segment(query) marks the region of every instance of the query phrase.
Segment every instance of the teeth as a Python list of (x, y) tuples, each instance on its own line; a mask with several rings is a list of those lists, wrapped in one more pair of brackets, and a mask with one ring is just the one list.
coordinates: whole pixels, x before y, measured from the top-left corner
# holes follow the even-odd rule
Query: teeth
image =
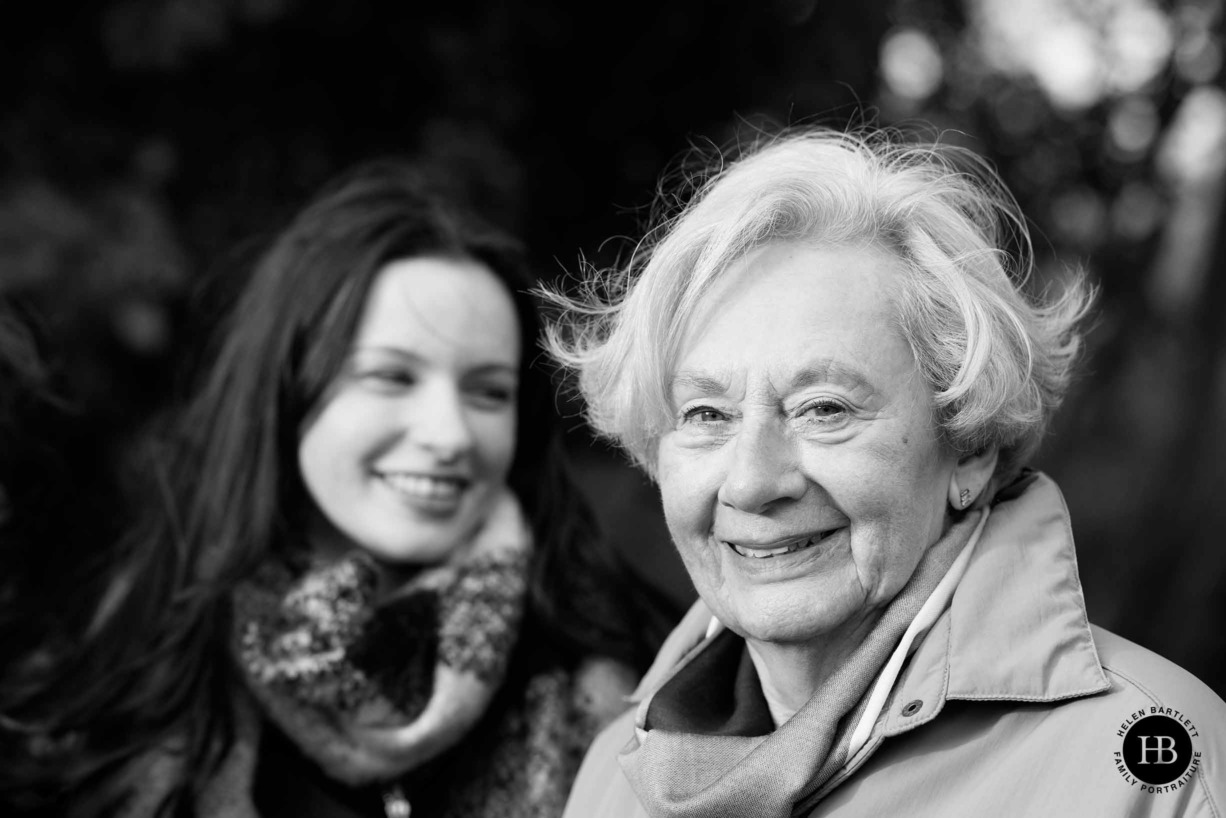
[(792, 543), (775, 548), (767, 549), (747, 549), (732, 543), (727, 543), (738, 555), (756, 559), (764, 559), (795, 552), (811, 546), (825, 539), (831, 532), (826, 532), (803, 540), (792, 541)]
[(458, 498), (466, 482), (458, 478), (442, 478), (418, 475), (392, 473), (382, 475), (385, 482), (399, 493), (413, 497), (434, 500), (448, 500)]

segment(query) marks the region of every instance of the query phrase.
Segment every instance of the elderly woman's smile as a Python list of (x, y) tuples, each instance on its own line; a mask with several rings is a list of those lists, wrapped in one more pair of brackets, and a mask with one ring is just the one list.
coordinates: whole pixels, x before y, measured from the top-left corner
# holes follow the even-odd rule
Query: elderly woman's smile
[(810, 535), (805, 535), (771, 543), (742, 543), (726, 542), (730, 547), (741, 556), (759, 559), (771, 558), (793, 553), (810, 548), (826, 539), (838, 529), (831, 529)]
[(699, 592), (721, 622), (753, 643), (823, 643), (849, 633), (905, 586), (923, 553), (944, 532), (946, 499), (957, 459), (942, 447), (936, 429), (932, 397), (920, 376), (910, 348), (898, 330), (891, 296), (903, 262), (889, 252), (874, 247), (771, 244), (751, 252), (732, 265), (707, 295), (684, 336), (672, 382), (673, 427), (661, 437), (657, 454), (658, 475), (668, 526)]

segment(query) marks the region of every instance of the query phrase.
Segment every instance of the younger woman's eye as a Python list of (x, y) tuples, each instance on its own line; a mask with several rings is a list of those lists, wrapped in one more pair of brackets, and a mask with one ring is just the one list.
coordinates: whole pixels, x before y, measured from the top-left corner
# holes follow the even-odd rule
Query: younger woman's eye
[(487, 385), (474, 385), (467, 390), (471, 400), (478, 408), (490, 410), (498, 410), (515, 405), (517, 394), (515, 387), (497, 384), (489, 384)]
[(411, 385), (417, 381), (414, 374), (407, 369), (392, 367), (373, 367), (363, 370), (359, 370), (357, 374), (358, 378), (378, 386), (404, 386)]

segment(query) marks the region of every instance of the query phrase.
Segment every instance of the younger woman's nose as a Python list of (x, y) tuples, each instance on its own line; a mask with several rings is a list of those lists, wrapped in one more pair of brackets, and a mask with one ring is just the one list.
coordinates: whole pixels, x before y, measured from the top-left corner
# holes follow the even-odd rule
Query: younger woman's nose
[(472, 448), (473, 438), (466, 414), (461, 392), (458, 385), (447, 383), (424, 384), (411, 401), (407, 420), (409, 437), (416, 444), (428, 450), (443, 462), (453, 462), (459, 459)]

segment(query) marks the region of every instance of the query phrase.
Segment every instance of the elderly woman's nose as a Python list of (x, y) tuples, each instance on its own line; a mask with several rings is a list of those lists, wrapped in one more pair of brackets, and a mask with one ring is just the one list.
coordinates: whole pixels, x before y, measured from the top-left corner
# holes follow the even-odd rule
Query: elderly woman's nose
[(718, 493), (720, 504), (748, 513), (762, 513), (785, 501), (798, 499), (806, 493), (806, 480), (800, 469), (795, 441), (791, 440), (779, 420), (772, 420), (749, 424), (740, 432), (734, 442), (729, 467)]
[(468, 420), (462, 392), (458, 385), (447, 383), (433, 383), (424, 386), (406, 409), (406, 423), (410, 438), (419, 446), (427, 450), (443, 462), (453, 462), (469, 451), (473, 445), (473, 435)]

